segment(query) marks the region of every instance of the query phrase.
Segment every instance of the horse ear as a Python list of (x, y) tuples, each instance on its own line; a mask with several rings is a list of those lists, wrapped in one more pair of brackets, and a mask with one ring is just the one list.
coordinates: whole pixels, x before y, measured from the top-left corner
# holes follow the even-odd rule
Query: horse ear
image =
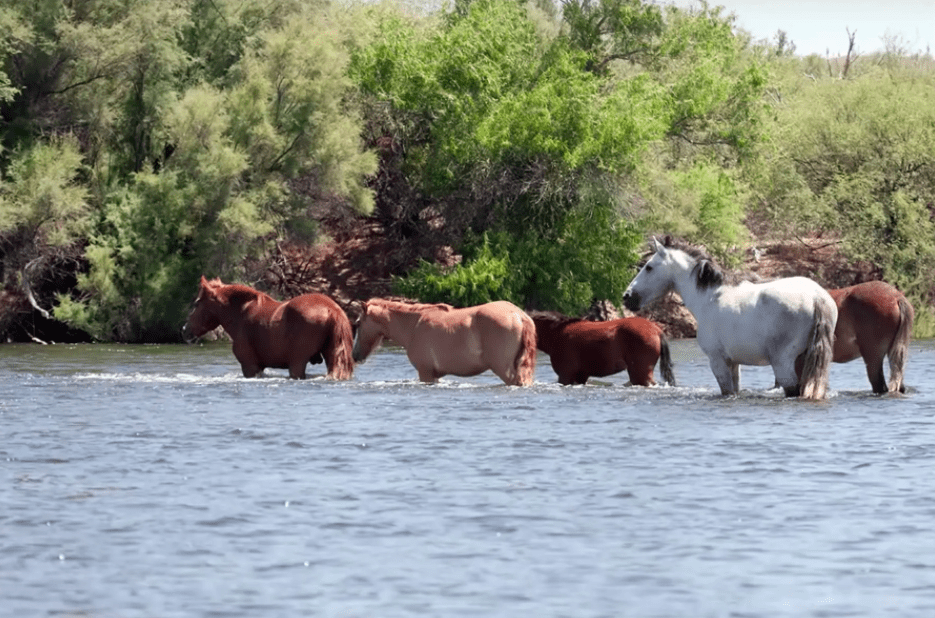
[(216, 291), (218, 287), (221, 283), (219, 279), (207, 280), (202, 274), (200, 282), (200, 290), (206, 293), (213, 295)]
[(654, 235), (652, 238), (652, 243), (654, 252), (664, 256), (666, 252), (666, 249), (663, 243), (659, 242), (659, 241)]
[(366, 312), (366, 301), (352, 300), (348, 304), (345, 312), (354, 327), (358, 326)]

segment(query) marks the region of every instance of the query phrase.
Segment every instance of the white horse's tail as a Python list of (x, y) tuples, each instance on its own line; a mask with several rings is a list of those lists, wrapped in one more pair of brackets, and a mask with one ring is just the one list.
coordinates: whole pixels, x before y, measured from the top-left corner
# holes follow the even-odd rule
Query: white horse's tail
[(833, 355), (834, 332), (836, 324), (835, 304), (829, 297), (821, 296), (814, 300), (814, 314), (813, 325), (805, 355), (802, 371), (799, 382), (799, 391), (802, 398), (817, 400), (824, 399), (828, 388), (830, 369), (830, 365)]
[(905, 297), (901, 296), (898, 301), (898, 305), (900, 313), (900, 323), (888, 352), (890, 371), (889, 392), (905, 392), (904, 373), (908, 351), (908, 346), (911, 336), (912, 327), (914, 320), (914, 310), (911, 304)]

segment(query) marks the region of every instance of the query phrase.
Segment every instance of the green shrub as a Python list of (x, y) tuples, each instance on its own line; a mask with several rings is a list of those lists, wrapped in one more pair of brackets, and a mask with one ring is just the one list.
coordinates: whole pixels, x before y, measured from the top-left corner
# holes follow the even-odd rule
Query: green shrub
[(639, 259), (637, 251), (642, 242), (642, 236), (607, 206), (579, 208), (567, 216), (554, 236), (548, 239), (532, 233), (517, 237), (504, 232), (486, 234), (466, 247), (464, 264), (448, 269), (425, 263), (405, 277), (396, 281), (395, 292), (427, 302), (447, 302), (461, 307), (496, 300), (509, 300), (522, 307), (555, 310), (574, 315), (585, 313), (594, 300), (610, 300), (618, 306), (623, 292), (635, 273), (633, 266)]
[(404, 278), (395, 278), (393, 286), (395, 293), (424, 302), (442, 302), (461, 307), (472, 306), (498, 300), (518, 301), (509, 288), (512, 282), (511, 267), (509, 256), (501, 252), (495, 254), (485, 236), (482, 243), (474, 249), (474, 257), (464, 263), (448, 268), (424, 261)]

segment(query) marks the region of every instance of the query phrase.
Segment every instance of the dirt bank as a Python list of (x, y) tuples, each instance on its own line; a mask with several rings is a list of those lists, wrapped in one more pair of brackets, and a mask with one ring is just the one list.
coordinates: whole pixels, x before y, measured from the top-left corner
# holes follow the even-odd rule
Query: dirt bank
[[(410, 247), (403, 243), (395, 243), (386, 238), (379, 223), (373, 220), (361, 220), (359, 225), (339, 231), (333, 238), (314, 247), (281, 246), (279, 255), (269, 270), (267, 284), (284, 298), (311, 291), (331, 295), (354, 319), (357, 310), (352, 301), (376, 297), (391, 296), (391, 276), (405, 272), (417, 264), (420, 256), (434, 256), (435, 260), (451, 265), (461, 261), (449, 245)], [(759, 240), (748, 250), (742, 269), (766, 278), (800, 275), (811, 277), (826, 287), (842, 287), (880, 277), (871, 264), (851, 264), (842, 256), (836, 239), (811, 238), (782, 240)], [(661, 324), (670, 338), (695, 337), (697, 323), (675, 294), (670, 294), (667, 298), (639, 314)], [(620, 315), (610, 302), (602, 302), (593, 307), (589, 316), (593, 319), (611, 319)]]
[[(419, 242), (395, 241), (386, 234), (377, 219), (357, 219), (338, 218), (320, 221), (324, 239), (314, 246), (283, 242), (278, 245), (266, 269), (262, 288), (280, 298), (289, 298), (303, 293), (316, 292), (332, 296), (354, 320), (360, 310), (355, 301), (376, 297), (392, 297), (392, 276), (407, 272), (424, 259), (454, 266), (461, 258), (450, 246), (426, 240)], [(868, 264), (852, 264), (843, 258), (835, 239), (811, 238), (779, 241), (759, 240), (748, 250), (743, 268), (764, 278), (798, 275), (808, 276), (827, 287), (841, 287), (877, 278), (880, 274)], [(87, 334), (70, 330), (33, 308), (21, 290), (10, 288), (0, 291), (0, 335), (8, 341), (87, 341)], [(640, 314), (661, 324), (670, 338), (695, 337), (697, 323), (674, 294)], [(48, 289), (34, 289), (41, 306), (51, 308), (56, 292), (65, 292), (60, 281), (50, 279)], [(594, 319), (611, 319), (619, 316), (618, 309), (610, 301), (603, 301), (593, 306), (587, 317)]]

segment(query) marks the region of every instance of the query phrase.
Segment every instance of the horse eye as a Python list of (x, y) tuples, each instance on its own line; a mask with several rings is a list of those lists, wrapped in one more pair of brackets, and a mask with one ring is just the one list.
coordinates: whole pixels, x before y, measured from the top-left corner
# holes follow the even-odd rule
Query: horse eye
[(647, 272), (651, 272), (653, 269), (654, 268), (650, 265), (647, 265), (645, 268), (645, 269)]

